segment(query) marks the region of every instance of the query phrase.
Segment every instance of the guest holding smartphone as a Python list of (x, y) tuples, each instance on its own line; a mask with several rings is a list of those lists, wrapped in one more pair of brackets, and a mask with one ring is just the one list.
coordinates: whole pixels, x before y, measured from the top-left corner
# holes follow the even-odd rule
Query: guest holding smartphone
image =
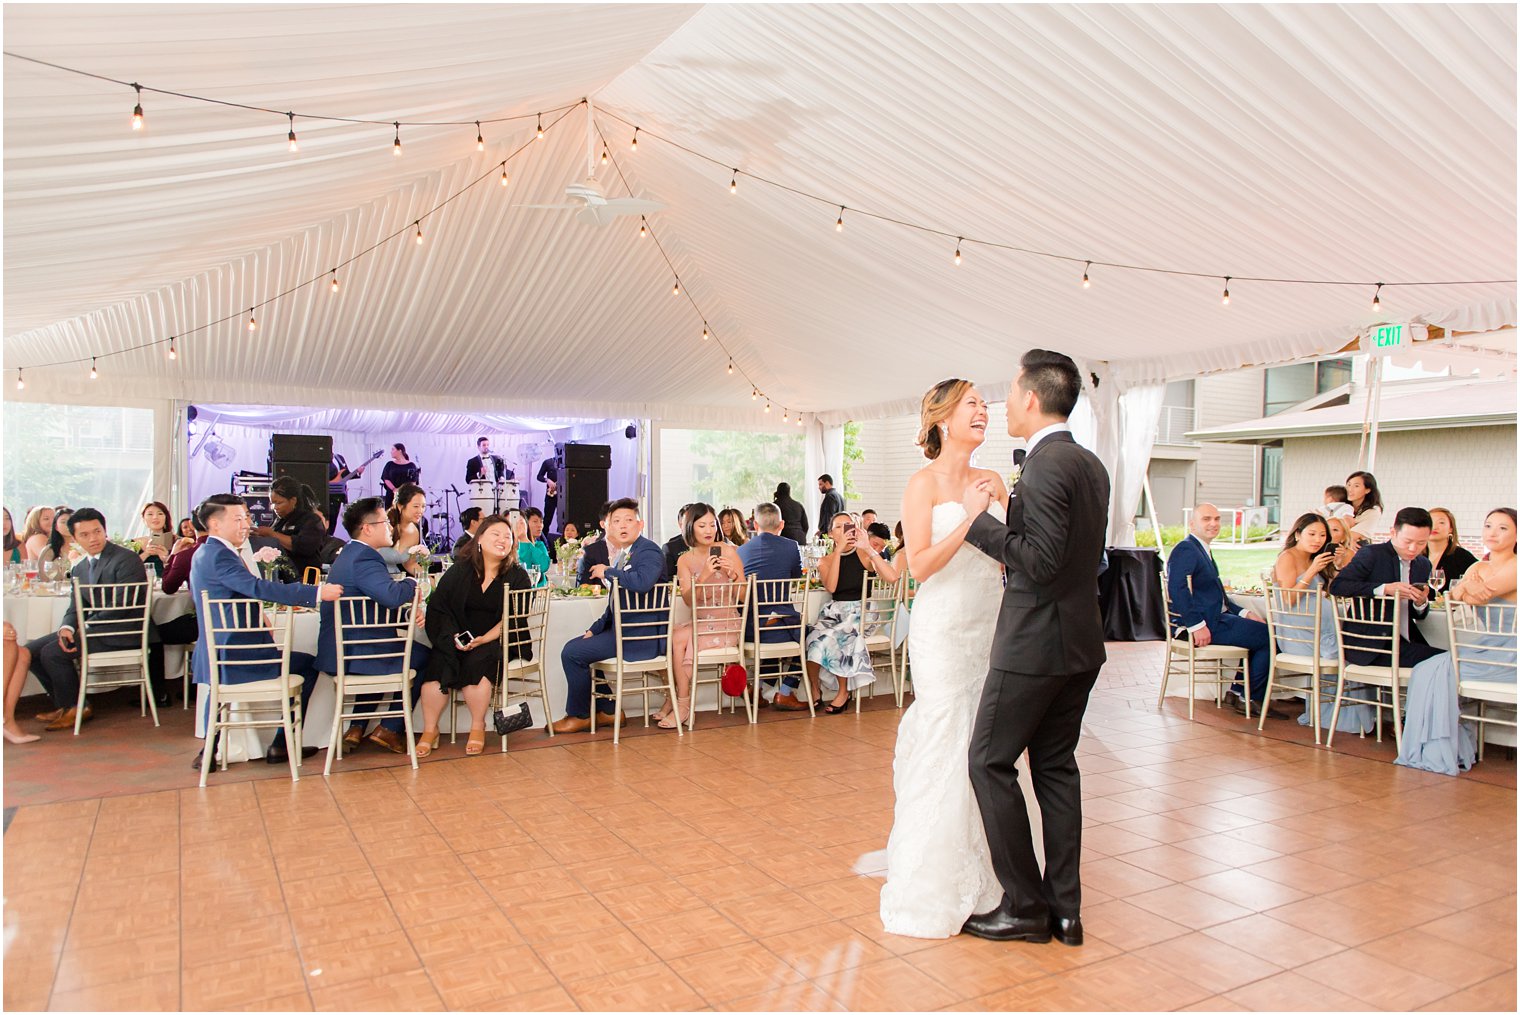
[(671, 637), (671, 650), (676, 696), (675, 704), (667, 701), (655, 716), (661, 728), (672, 729), (690, 720), (691, 706), (692, 654), (700, 650), (733, 646), (738, 642), (742, 623), (738, 606), (745, 580), (743, 564), (733, 544), (718, 542), (719, 524), (714, 508), (706, 503), (693, 503), (686, 507), (682, 524), (682, 535), (689, 548), (678, 558), (676, 575), (681, 597), (688, 605), (702, 610), (701, 620), (674, 626)]
[[(514, 508), (507, 514), (512, 526), (513, 535), (517, 542), (517, 561), (527, 574), (532, 587), (542, 587), (548, 583), (549, 557), (547, 546), (540, 540), (534, 538), (531, 531), (531, 517)], [(536, 512), (537, 509), (530, 508), (529, 512)]]
[[(439, 720), (451, 690), (460, 690), (469, 709), (472, 720), (465, 755), (479, 755), (485, 747), (485, 720), (492, 696), (492, 684), (500, 678), (505, 591), (530, 589), (528, 575), (517, 561), (517, 546), (508, 519), (496, 514), (486, 517), (454, 566), (445, 571), (429, 601), (425, 626), (432, 649), (425, 672), (420, 676), (424, 726), (416, 744), (417, 757), (425, 757), (438, 747)], [(526, 618), (513, 616), (509, 621), (517, 631), (526, 631)], [(512, 659), (522, 650), (514, 645)]]
[(172, 517), (167, 506), (160, 502), (155, 501), (149, 503), (142, 508), (140, 515), (148, 534), (144, 541), (143, 549), (140, 554), (145, 564), (161, 576), (172, 549), (176, 537), (171, 529)]
[(835, 715), (845, 712), (852, 700), (853, 691), (873, 682), (875, 675), (861, 630), (861, 600), (867, 573), (871, 573), (890, 583), (897, 580), (895, 567), (872, 548), (866, 536), (846, 512), (837, 512), (830, 522), (830, 533), (834, 547), (819, 563), (819, 578), (833, 600), (824, 606), (808, 635), (806, 650), (808, 670), (815, 686), (835, 691), (834, 696), (821, 710), (824, 714)]

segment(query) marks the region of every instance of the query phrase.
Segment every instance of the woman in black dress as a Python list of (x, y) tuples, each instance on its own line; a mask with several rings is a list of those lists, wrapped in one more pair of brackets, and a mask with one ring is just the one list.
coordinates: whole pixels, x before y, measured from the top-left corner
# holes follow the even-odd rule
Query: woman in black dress
[(294, 582), (301, 582), (308, 567), (320, 568), (320, 554), (327, 537), (326, 527), (316, 514), (316, 498), (310, 487), (288, 476), (282, 476), (272, 483), (270, 489), (270, 503), (277, 517), (274, 526), (258, 526), (251, 531), (255, 535), (272, 539), (279, 545), (290, 560), (293, 576), (286, 575)]
[(1470, 567), (1477, 563), (1477, 558), (1469, 551), (1460, 545), (1455, 518), (1452, 512), (1445, 508), (1436, 507), (1430, 509), (1433, 524), (1429, 541), (1425, 555), (1431, 560), (1432, 568), (1444, 570), (1447, 588), (1455, 587)]
[(404, 444), (394, 443), (391, 450), (391, 460), (382, 469), (381, 478), (384, 502), (387, 509), (392, 506), (396, 492), (406, 484), (420, 484), (420, 467), (410, 460)]
[[(465, 753), (478, 756), (485, 747), (485, 721), (492, 695), (492, 685), (500, 679), (505, 598), (505, 589), (522, 590), (530, 588), (529, 576), (516, 560), (517, 545), (507, 519), (495, 514), (484, 519), (461, 559), (445, 572), (427, 605), (426, 628), (432, 651), (420, 685), (424, 724), (415, 749), (420, 759), (436, 748), (439, 738), (439, 720), (451, 690), (460, 690), (471, 713), (471, 725)], [(516, 615), (508, 620), (515, 632), (510, 658), (526, 658), (531, 651), (525, 636), (526, 618)], [(470, 641), (460, 641), (465, 632), (474, 635)]]

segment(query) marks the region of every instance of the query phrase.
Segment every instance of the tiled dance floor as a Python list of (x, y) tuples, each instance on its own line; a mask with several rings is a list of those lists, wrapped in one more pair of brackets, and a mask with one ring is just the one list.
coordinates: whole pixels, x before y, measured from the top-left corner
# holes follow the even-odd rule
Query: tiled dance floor
[[(1366, 757), (1260, 736), (1230, 718), (1195, 723), (1154, 705), (1159, 646), (1117, 646), (1087, 715), (1084, 743), (1086, 947), (909, 940), (883, 934), (876, 916), (880, 857), (890, 825), (896, 710), (703, 729), (679, 742), (671, 735), (559, 743), (549, 747), (346, 772), (324, 781), (314, 765), (298, 785), (276, 778), (18, 807), (4, 839), (4, 1002), (6, 1009), (994, 1009), (1516, 1009), (1516, 804), (1512, 760), (1490, 758), (1488, 780), (1429, 776)], [(77, 750), (107, 750), (101, 733)]]

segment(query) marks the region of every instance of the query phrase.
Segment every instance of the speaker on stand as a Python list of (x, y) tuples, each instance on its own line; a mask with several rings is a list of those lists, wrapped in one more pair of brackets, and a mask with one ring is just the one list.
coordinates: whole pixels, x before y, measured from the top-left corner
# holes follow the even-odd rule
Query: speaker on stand
[(608, 483), (611, 461), (611, 447), (606, 445), (558, 444), (556, 448), (556, 465), (559, 477), (559, 510), (563, 521), (574, 522), (583, 533), (598, 526), (600, 509), (608, 499)]

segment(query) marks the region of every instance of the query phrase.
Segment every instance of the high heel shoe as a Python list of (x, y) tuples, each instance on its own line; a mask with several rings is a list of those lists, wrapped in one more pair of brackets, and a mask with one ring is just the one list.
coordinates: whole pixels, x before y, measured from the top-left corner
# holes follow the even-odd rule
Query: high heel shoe
[(846, 698), (843, 703), (837, 704), (830, 703), (823, 706), (821, 710), (824, 714), (831, 715), (841, 714), (848, 710), (853, 700), (853, 693), (847, 692)]
[(415, 754), (418, 759), (424, 758), (437, 749), (441, 735), (439, 730), (428, 731), (424, 730), (417, 738), (415, 746)]
[(692, 703), (689, 697), (684, 699), (677, 697), (674, 711), (660, 719), (657, 725), (663, 729), (676, 729), (680, 725), (685, 724), (689, 725), (692, 707)]
[(486, 733), (484, 728), (474, 729), (472, 728), (469, 733), (464, 753), (468, 756), (477, 756), (483, 753), (486, 741)]

